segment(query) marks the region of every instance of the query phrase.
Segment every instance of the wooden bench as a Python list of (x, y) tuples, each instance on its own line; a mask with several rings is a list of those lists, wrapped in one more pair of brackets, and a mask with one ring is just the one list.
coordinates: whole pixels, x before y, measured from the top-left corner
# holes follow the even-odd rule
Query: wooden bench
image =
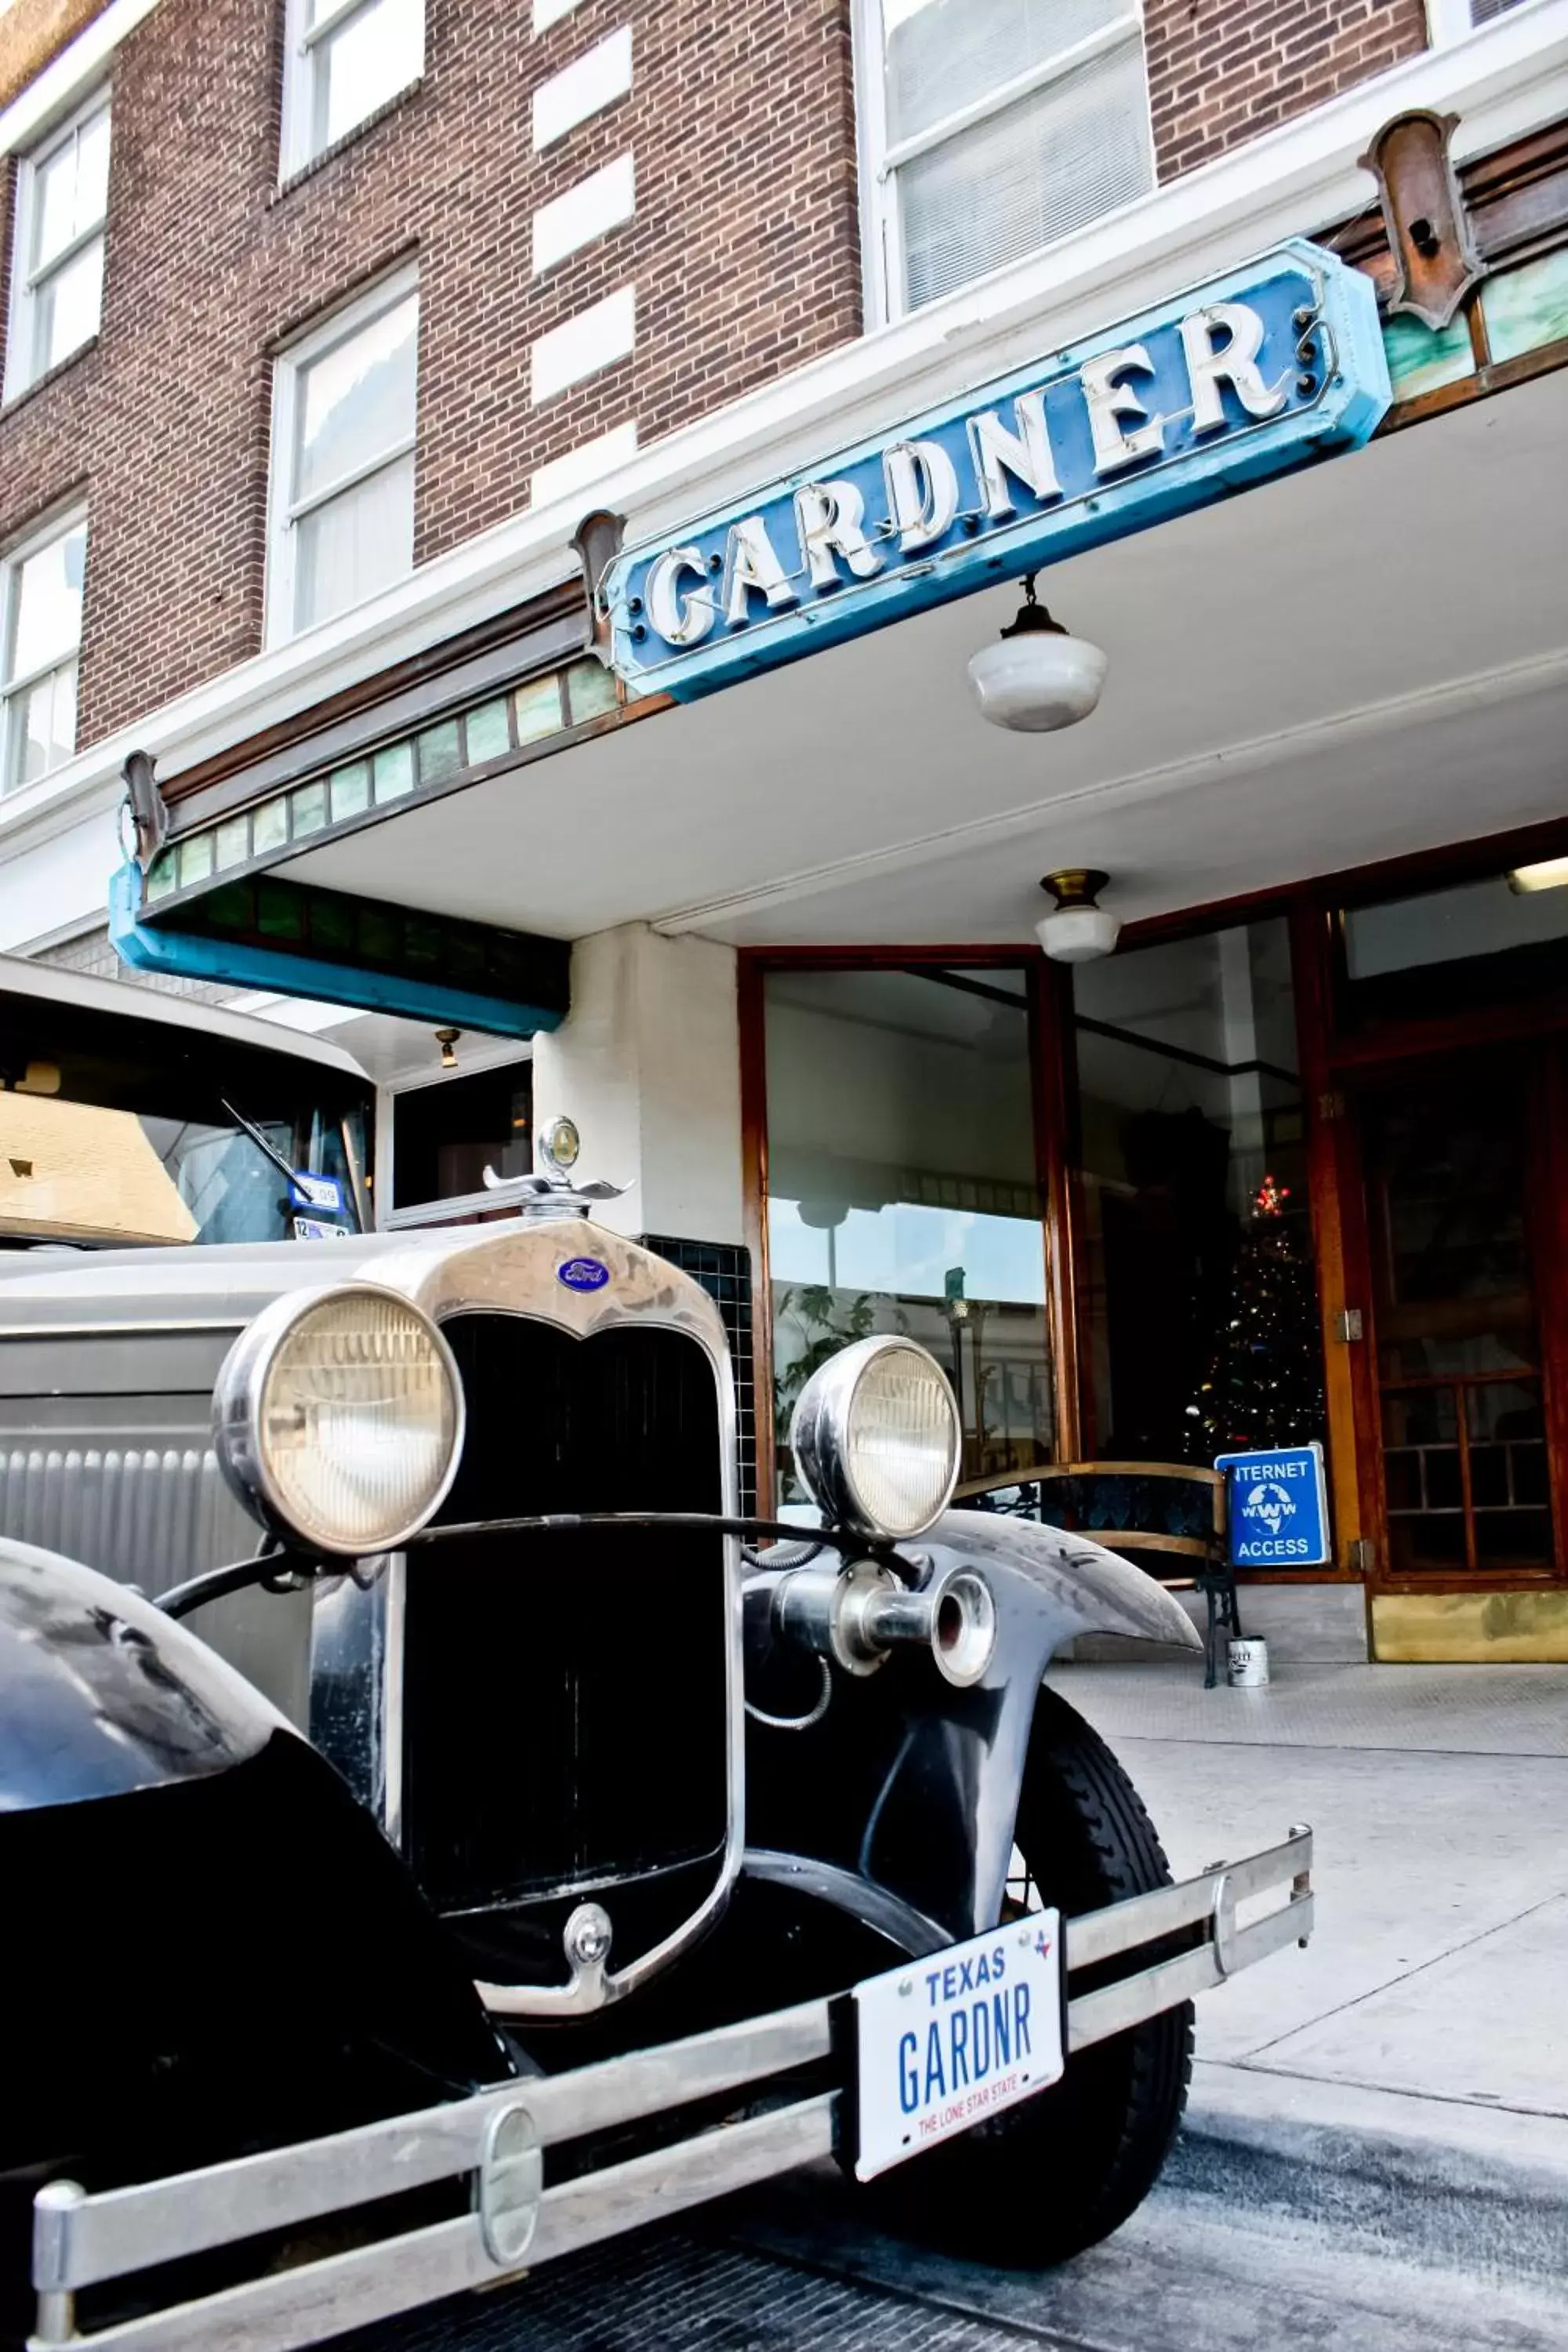
[[(1149, 1556), (1130, 1560), (1170, 1591), (1201, 1591), (1206, 1601), (1205, 1689), (1215, 1686), (1220, 1641), (1241, 1635), (1234, 1568), (1229, 1561), (1226, 1479), (1221, 1472), (1189, 1465), (1151, 1462), (1102, 1461), (1019, 1466), (960, 1482), (953, 1497), (956, 1506), (1026, 1517), (1089, 1538), (1117, 1553)], [(1165, 1561), (1194, 1563), (1186, 1573), (1167, 1573)]]

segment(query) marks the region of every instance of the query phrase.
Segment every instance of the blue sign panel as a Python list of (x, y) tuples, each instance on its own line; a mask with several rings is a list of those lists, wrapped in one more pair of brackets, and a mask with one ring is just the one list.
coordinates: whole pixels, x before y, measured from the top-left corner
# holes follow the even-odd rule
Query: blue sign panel
[(1307, 241), (1292, 239), (1248, 266), (774, 485), (671, 536), (622, 551), (605, 579), (615, 667), (633, 689), (686, 698), (1164, 520), (1369, 438), (1391, 402), (1372, 279)]
[(1305, 1447), (1259, 1450), (1217, 1456), (1213, 1466), (1226, 1475), (1231, 1564), (1237, 1568), (1285, 1569), (1323, 1565), (1331, 1559), (1322, 1448), (1316, 1443)]

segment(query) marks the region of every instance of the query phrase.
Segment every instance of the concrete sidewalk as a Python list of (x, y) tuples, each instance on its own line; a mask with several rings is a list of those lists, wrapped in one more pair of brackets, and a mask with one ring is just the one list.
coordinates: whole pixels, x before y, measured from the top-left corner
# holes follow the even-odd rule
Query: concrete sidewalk
[(1370, 2242), (1403, 2241), (1429, 2258), (1560, 2276), (1568, 2260), (1568, 1668), (1284, 1665), (1266, 1691), (1205, 1690), (1191, 1664), (1148, 1662), (1063, 1665), (1050, 1680), (1115, 1748), (1149, 1806), (1178, 1877), (1272, 1840), (1298, 1820), (1317, 1831), (1318, 1928), (1310, 1948), (1275, 1958), (1200, 2001), (1193, 2100), (1178, 2174), (1194, 2187), (1261, 2197), (1310, 2219), (1359, 2217)]

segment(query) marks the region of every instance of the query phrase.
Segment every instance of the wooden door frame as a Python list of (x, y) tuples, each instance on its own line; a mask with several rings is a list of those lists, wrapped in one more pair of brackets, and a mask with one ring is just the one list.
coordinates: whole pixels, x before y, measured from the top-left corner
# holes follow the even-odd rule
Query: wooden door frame
[(1382, 1454), (1381, 1382), (1377, 1371), (1376, 1289), (1372, 1244), (1370, 1200), (1359, 1099), (1393, 1082), (1459, 1066), (1479, 1048), (1473, 1036), (1449, 1034), (1420, 1055), (1405, 1036), (1382, 1056), (1363, 1052), (1344, 1067), (1342, 1172), (1347, 1255), (1363, 1298), (1363, 1339), (1356, 1349), (1359, 1510), (1373, 1552), (1364, 1569), (1369, 1597), (1377, 1594), (1448, 1594), (1562, 1589), (1568, 1578), (1568, 1301), (1550, 1279), (1554, 1266), (1568, 1271), (1568, 1220), (1560, 1189), (1568, 1177), (1568, 1053), (1531, 1023), (1510, 1024), (1499, 1018), (1485, 1042), (1517, 1051), (1527, 1076), (1525, 1201), (1527, 1245), (1536, 1286), (1539, 1361), (1554, 1560), (1548, 1569), (1510, 1568), (1392, 1572)]

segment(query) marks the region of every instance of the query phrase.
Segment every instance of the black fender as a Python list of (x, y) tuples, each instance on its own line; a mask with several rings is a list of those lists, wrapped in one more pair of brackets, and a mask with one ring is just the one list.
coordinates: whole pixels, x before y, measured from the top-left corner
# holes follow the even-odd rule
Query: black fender
[(240, 1675), (139, 1595), (72, 1560), (0, 1538), (0, 1877), (8, 1899), (0, 1948), (0, 2303), (7, 2279), (26, 2279), (26, 2208), (41, 2179), (65, 2175), (96, 2188), (196, 2167), (461, 2095), (513, 2071), (452, 1948), (397, 1855), (333, 1770)]
[[(808, 1727), (789, 1731), (750, 1716), (747, 1742), (747, 1874), (837, 1908), (921, 1952), (994, 1926), (1005, 1894), (1022, 1776), (1038, 1690), (1053, 1656), (1076, 1635), (1097, 1631), (1201, 1650), (1201, 1638), (1181, 1605), (1153, 1580), (1089, 1538), (1031, 1522), (952, 1510), (918, 1543), (925, 1583), (963, 1566), (984, 1578), (997, 1611), (996, 1647), (983, 1679), (966, 1689), (947, 1683), (926, 1653), (900, 1648), (865, 1679), (832, 1671), (833, 1694), (825, 1716)], [(783, 1646), (773, 1623), (773, 1593), (782, 1572), (761, 1570), (746, 1584), (747, 1696), (752, 1706), (774, 1717), (807, 1715), (821, 1685), (818, 1662)]]

